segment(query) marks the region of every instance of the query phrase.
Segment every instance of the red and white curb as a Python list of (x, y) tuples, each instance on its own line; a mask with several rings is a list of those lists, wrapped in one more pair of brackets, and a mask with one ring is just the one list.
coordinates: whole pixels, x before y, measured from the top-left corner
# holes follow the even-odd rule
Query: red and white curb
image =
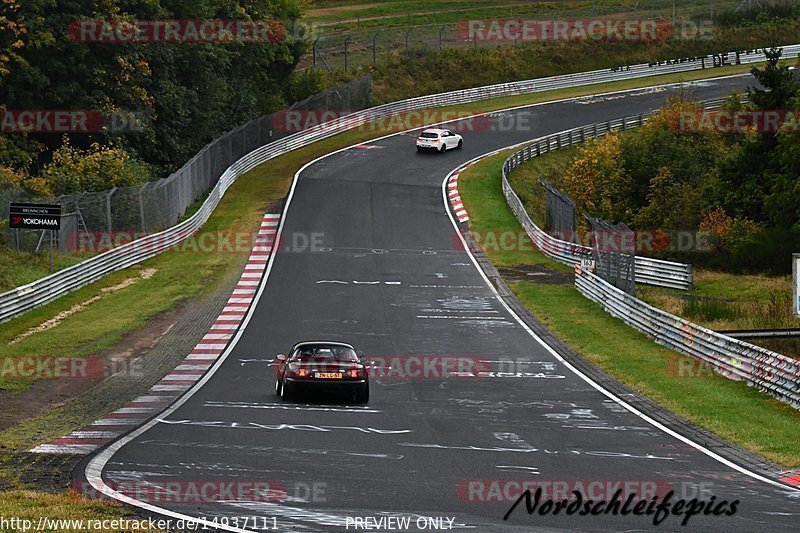
[(797, 475), (784, 476), (786, 477), (780, 477), (780, 481), (785, 483), (796, 487), (800, 487), (800, 470), (798, 470), (793, 473)]
[(266, 214), (263, 219), (248, 261), (243, 273), (226, 305), (208, 332), (180, 364), (145, 393), (113, 412), (87, 426), (46, 444), (37, 446), (29, 451), (37, 453), (87, 454), (104, 445), (161, 411), (192, 386), (216, 361), (240, 325), (245, 316), (265, 272), (268, 260), (274, 248), (280, 214)]
[(462, 170), (466, 169), (466, 165), (457, 169), (450, 177), (447, 184), (447, 192), (450, 203), (459, 222), (463, 223), (469, 220), (469, 217), (464, 206), (458, 190), (458, 179)]

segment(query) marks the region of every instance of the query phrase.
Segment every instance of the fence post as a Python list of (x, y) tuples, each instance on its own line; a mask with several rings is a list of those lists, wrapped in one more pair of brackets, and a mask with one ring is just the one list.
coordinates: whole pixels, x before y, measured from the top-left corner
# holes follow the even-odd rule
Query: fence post
[(111, 199), (115, 192), (116, 192), (117, 188), (115, 187), (108, 192), (106, 196), (106, 205), (107, 225), (109, 233), (113, 231), (112, 222)]
[(439, 31), (439, 50), (442, 50), (443, 48), (444, 37), (445, 25), (441, 25)]
[(347, 72), (348, 70), (348, 49), (350, 41), (350, 36), (345, 37), (344, 46), (344, 71)]
[(143, 199), (145, 189), (153, 182), (147, 182), (140, 188), (139, 193), (139, 199), (140, 221), (140, 228), (142, 232), (147, 231), (147, 227), (145, 215), (144, 204), (144, 197)]
[(377, 52), (376, 48), (377, 44), (377, 38), (380, 32), (381, 31), (377, 31), (373, 36), (372, 40), (373, 50), (373, 65), (376, 65), (377, 59)]
[(410, 29), (408, 29), (405, 33), (405, 51), (406, 55), (408, 55), (409, 49), (409, 36), (412, 30)]

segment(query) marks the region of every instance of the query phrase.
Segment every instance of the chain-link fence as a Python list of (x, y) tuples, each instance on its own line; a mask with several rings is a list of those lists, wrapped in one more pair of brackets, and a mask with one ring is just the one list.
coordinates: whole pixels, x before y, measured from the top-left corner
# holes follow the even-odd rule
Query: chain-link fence
[[(547, 21), (551, 20), (570, 21), (592, 18), (628, 20), (656, 19), (668, 27), (670, 39), (702, 39), (707, 35), (723, 11), (734, 12), (740, 15), (764, 9), (769, 5), (786, 4), (779, 0), (697, 0), (591, 1), (563, 0), (559, 3), (547, 2), (534, 2), (450, 10), (460, 21), (435, 24), (413, 24), (411, 17), (405, 26), (398, 16), (386, 22), (379, 17), (356, 21), (358, 29), (352, 29), (353, 21), (347, 24), (327, 23), (315, 28), (317, 38), (308, 57), (304, 58), (301, 67), (322, 68), (347, 71), (379, 62), (386, 54), (422, 55), (445, 49), (495, 47), (500, 44), (519, 45), (546, 38), (525, 36), (524, 32), (503, 32), (503, 26), (510, 21)], [(430, 19), (445, 14), (431, 11)], [(492, 25), (496, 20), (500, 26)]]
[(546, 228), (550, 234), (559, 239), (569, 242), (577, 242), (576, 213), (577, 212), (575, 203), (568, 195), (562, 192), (543, 179), (539, 179), (539, 183), (546, 189)]
[(97, 247), (107, 248), (174, 225), (196, 201), (204, 197), (227, 167), (249, 152), (270, 142), (314, 125), (320, 121), (335, 118), (331, 112), (365, 109), (371, 105), (372, 83), (370, 75), (340, 85), (295, 104), (288, 110), (254, 119), (222, 135), (207, 145), (176, 172), (165, 178), (138, 186), (111, 189), (106, 191), (66, 195), (55, 198), (38, 198), (10, 185), (0, 186), (0, 228), (5, 226), (4, 237), (8, 245), (17, 250), (33, 252), (43, 250), (50, 245), (43, 230), (12, 230), (7, 228), (9, 202), (61, 203), (62, 207), (62, 227), (58, 234), (58, 251), (63, 252), (74, 250), (90, 251)]
[(591, 240), (593, 257), (595, 264), (595, 273), (609, 283), (630, 295), (635, 296), (635, 233), (623, 223), (613, 225), (602, 219), (584, 215), (591, 226)]

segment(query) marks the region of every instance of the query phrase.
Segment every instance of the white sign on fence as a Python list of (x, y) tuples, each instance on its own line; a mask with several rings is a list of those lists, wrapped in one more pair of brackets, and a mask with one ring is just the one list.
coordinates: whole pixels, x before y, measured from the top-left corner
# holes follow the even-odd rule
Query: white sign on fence
[(793, 254), (792, 259), (793, 281), (793, 304), (795, 317), (800, 318), (800, 254)]

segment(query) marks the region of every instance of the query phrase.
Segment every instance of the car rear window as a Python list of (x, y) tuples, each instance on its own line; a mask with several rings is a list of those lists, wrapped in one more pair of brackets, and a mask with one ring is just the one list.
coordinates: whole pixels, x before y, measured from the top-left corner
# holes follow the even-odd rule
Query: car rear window
[(348, 347), (335, 345), (309, 345), (298, 348), (293, 355), (293, 358), (333, 359), (349, 361), (357, 361), (357, 356), (355, 351)]
[(437, 138), (440, 136), (436, 133), (426, 132), (428, 133), (423, 132), (420, 136), (420, 137), (425, 138)]

